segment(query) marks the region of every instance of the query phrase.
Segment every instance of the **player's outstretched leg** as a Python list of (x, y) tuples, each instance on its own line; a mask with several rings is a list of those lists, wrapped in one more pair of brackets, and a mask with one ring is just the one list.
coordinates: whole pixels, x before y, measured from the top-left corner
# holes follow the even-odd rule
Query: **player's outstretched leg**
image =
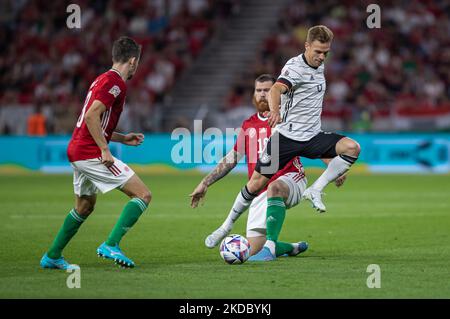
[(79, 267), (69, 264), (62, 255), (62, 252), (69, 242), (75, 235), (83, 223), (93, 210), (96, 202), (96, 195), (91, 195), (89, 196), (76, 196), (76, 207), (71, 210), (67, 216), (57, 235), (48, 250), (41, 259), (40, 264), (42, 268), (59, 269), (64, 270), (77, 268)]
[(340, 139), (337, 143), (335, 147), (338, 155), (331, 160), (326, 169), (318, 179), (314, 182), (312, 186), (304, 191), (303, 198), (310, 201), (313, 207), (320, 212), (325, 212), (326, 208), (322, 201), (322, 193), (324, 188), (330, 183), (334, 181), (339, 177), (346, 173), (350, 168), (352, 164), (356, 162), (360, 152), (360, 147), (358, 143), (351, 139), (346, 137)]
[(148, 205), (151, 200), (151, 194), (145, 185), (137, 175), (134, 175), (124, 186), (121, 190), (132, 198), (125, 206), (117, 222), (106, 241), (97, 248), (97, 252), (98, 256), (113, 260), (117, 264), (122, 267), (131, 268), (135, 266), (135, 263), (123, 253), (119, 247), (119, 243), (124, 236), (135, 224), (143, 212), (147, 209)]

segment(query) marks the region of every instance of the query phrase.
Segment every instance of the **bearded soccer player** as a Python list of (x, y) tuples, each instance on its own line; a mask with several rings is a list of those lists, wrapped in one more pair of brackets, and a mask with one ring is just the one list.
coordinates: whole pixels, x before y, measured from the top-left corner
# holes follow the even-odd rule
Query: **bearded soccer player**
[[(274, 77), (265, 73), (255, 80), (253, 102), (257, 110), (256, 113), (243, 122), (237, 141), (234, 147), (219, 163), (215, 169), (202, 180), (190, 196), (192, 197), (191, 205), (193, 208), (197, 207), (199, 202), (206, 194), (208, 187), (229, 173), (245, 154), (248, 168), (249, 179), (253, 173), (258, 157), (262, 152), (271, 134), (271, 128), (268, 124), (268, 119), (265, 115), (269, 109), (267, 99), (268, 92), (275, 81)], [(298, 204), (306, 187), (306, 180), (303, 167), (298, 157), (295, 157), (285, 165), (285, 167), (272, 177), (265, 189), (255, 199), (249, 209), (249, 214), (247, 222), (247, 236), (251, 249), (251, 255), (257, 254), (266, 242), (266, 234), (274, 230), (266, 226), (266, 215), (267, 207), (273, 205), (285, 205), (289, 208)], [(234, 224), (240, 215), (232, 210), (222, 225), (205, 239), (205, 244), (209, 249), (217, 246), (223, 238), (229, 234)], [(276, 246), (276, 256), (287, 254), (293, 256), (305, 251), (308, 247), (307, 242), (289, 243), (277, 241)], [(280, 197), (268, 202), (268, 197), (272, 198), (274, 193), (281, 193)], [(343, 178), (339, 181), (343, 184)]]
[(115, 132), (125, 101), (127, 87), (125, 81), (130, 80), (135, 73), (138, 66), (141, 48), (132, 38), (122, 37), (114, 42), (112, 50), (112, 58), (113, 64), (111, 69), (97, 77), (90, 87), (67, 150), (68, 157), (74, 172), (73, 179), (75, 198), (75, 207), (71, 209), (52, 244), (41, 260), (41, 267), (55, 269), (75, 269), (79, 266), (69, 264), (62, 255), (63, 250), (89, 215), (93, 212), (98, 191), (105, 193), (117, 188), (130, 198), (106, 241), (99, 246), (97, 250), (98, 255), (111, 260), (122, 267), (134, 267), (135, 263), (123, 253), (119, 247), (120, 241), (130, 228), (134, 225), (150, 203), (151, 195), (150, 191), (138, 176), (124, 163), (112, 155), (108, 145), (110, 141), (118, 142), (126, 145), (137, 146), (143, 142), (144, 134), (130, 133), (125, 135)]

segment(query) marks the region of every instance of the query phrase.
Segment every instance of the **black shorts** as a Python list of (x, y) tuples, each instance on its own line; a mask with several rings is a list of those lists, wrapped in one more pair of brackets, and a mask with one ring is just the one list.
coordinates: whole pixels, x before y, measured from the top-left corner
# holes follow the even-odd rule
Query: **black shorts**
[[(337, 156), (335, 148), (336, 145), (339, 140), (346, 136), (329, 132), (321, 132), (308, 141), (298, 141), (290, 139), (277, 132), (275, 132), (270, 138), (264, 151), (258, 159), (255, 170), (266, 177), (271, 178), (278, 170), (282, 168), (293, 158), (298, 156), (312, 159), (325, 158), (333, 158)], [(279, 146), (279, 152), (277, 156), (271, 152), (277, 152), (277, 143)]]

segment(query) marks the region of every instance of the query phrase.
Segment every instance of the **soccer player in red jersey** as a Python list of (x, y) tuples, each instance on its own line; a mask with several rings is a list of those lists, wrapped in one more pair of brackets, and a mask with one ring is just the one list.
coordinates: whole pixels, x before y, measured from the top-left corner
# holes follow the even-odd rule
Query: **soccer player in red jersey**
[(131, 198), (124, 208), (117, 222), (106, 241), (97, 248), (97, 255), (113, 260), (122, 267), (135, 267), (134, 262), (123, 254), (119, 247), (120, 240), (135, 223), (151, 201), (151, 192), (131, 168), (111, 154), (108, 143), (112, 141), (132, 146), (139, 146), (144, 140), (144, 135), (135, 133), (121, 134), (115, 131), (124, 105), (127, 87), (125, 81), (130, 80), (135, 73), (138, 66), (141, 51), (141, 47), (132, 39), (127, 37), (121, 37), (114, 42), (112, 50), (112, 57), (113, 65), (111, 69), (97, 77), (90, 87), (67, 150), (68, 158), (74, 171), (73, 180), (75, 199), (75, 207), (70, 211), (52, 244), (41, 260), (41, 266), (45, 268), (66, 269), (78, 268), (78, 266), (69, 264), (62, 256), (63, 250), (89, 215), (93, 212), (98, 191), (105, 193), (116, 188)]

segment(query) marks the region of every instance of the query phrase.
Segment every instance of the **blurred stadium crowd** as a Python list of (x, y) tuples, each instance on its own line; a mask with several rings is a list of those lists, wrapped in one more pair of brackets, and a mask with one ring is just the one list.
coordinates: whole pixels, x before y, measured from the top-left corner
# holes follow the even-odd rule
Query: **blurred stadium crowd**
[[(133, 88), (128, 94), (126, 111), (120, 124), (123, 130), (164, 131), (161, 121), (166, 96), (176, 80), (193, 62), (224, 20), (240, 12), (242, 0), (190, 0), (76, 1), (83, 10), (82, 31), (67, 28), (65, 10), (70, 1), (57, 1), (48, 6), (46, 1), (7, 0), (0, 3), (0, 134), (24, 134), (40, 122), (39, 116), (46, 119), (45, 133), (64, 134), (71, 132), (88, 87), (95, 77), (111, 66), (109, 46), (118, 34), (128, 33), (144, 46), (140, 69), (130, 83)], [(261, 45), (260, 51), (256, 52), (253, 66), (237, 76), (222, 107), (222, 112), (231, 113), (240, 108), (250, 109), (254, 78), (263, 72), (278, 75), (286, 60), (302, 52), (307, 29), (314, 24), (325, 24), (333, 30), (335, 37), (326, 67), (327, 89), (323, 118), (343, 122), (346, 130), (371, 131), (374, 119), (393, 116), (450, 116), (450, 2), (445, 0), (427, 1), (377, 1), (382, 10), (382, 29), (368, 29), (366, 23), (367, 13), (353, 1), (314, 1), (294, 0), (280, 15), (278, 25)], [(32, 113), (42, 113), (36, 118)]]
[[(25, 134), (30, 127), (23, 118), (38, 110), (47, 119), (46, 132), (58, 134), (71, 132), (90, 83), (111, 66), (110, 48), (117, 35), (126, 34), (131, 36), (143, 45), (143, 54), (138, 71), (130, 84), (133, 88), (127, 96), (127, 107), (120, 124), (123, 130), (138, 129), (149, 132), (163, 130), (159, 125), (164, 97), (182, 71), (190, 65), (223, 21), (239, 10), (239, 0), (209, 0), (136, 0), (56, 1), (49, 5), (47, 1), (6, 0), (0, 2), (0, 134)], [(82, 11), (82, 31), (66, 27), (67, 16), (66, 8), (71, 2), (79, 4)]]

